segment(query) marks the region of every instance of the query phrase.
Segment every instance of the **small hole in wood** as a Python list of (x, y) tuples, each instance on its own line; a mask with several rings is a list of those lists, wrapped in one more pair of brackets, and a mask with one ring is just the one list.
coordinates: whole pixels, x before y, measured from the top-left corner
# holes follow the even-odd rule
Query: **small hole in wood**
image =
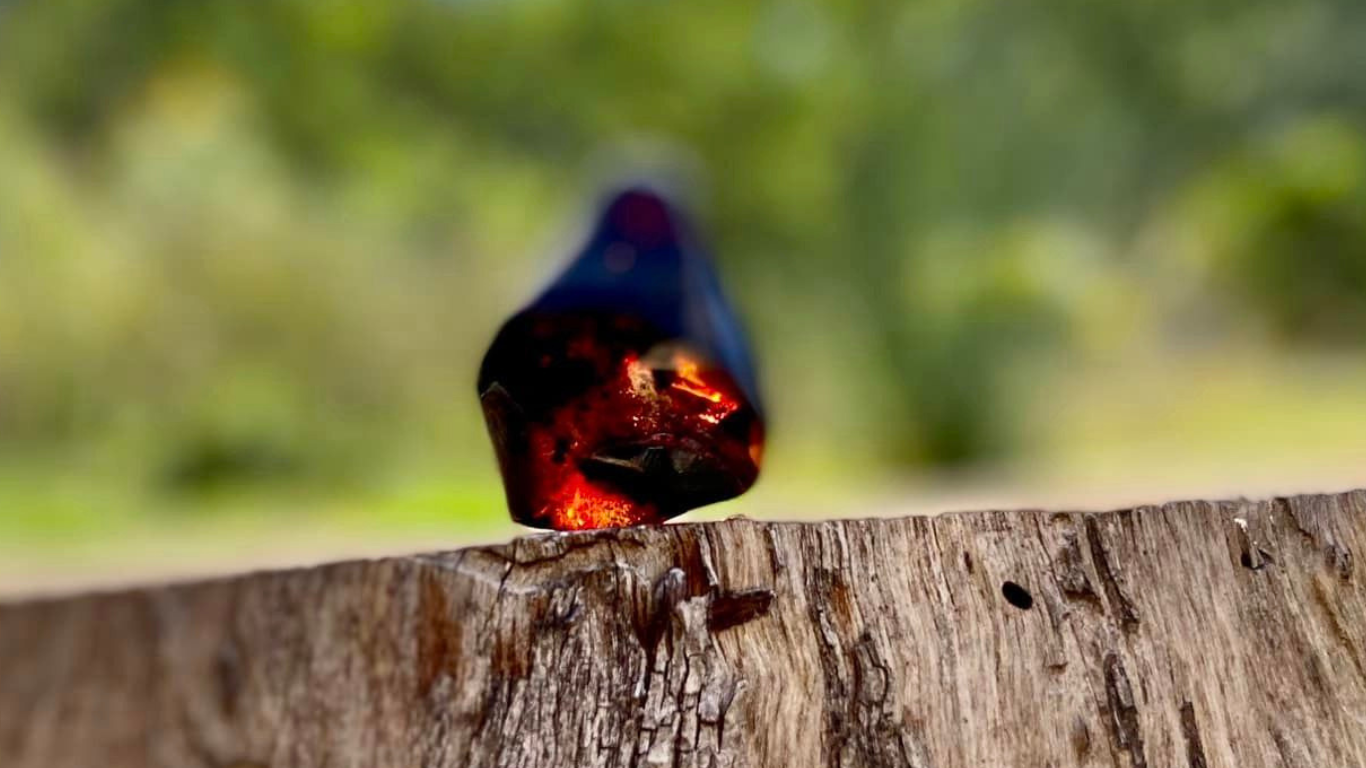
[(1256, 550), (1257, 558), (1254, 558), (1251, 550), (1244, 550), (1241, 554), (1239, 559), (1242, 566), (1247, 569), (1254, 571), (1260, 571), (1269, 564), (1274, 564), (1275, 562), (1270, 553), (1259, 548)]
[(1016, 583), (1011, 581), (1005, 581), (1002, 586), (1002, 593), (1006, 600), (1012, 605), (1023, 610), (1031, 609), (1034, 601), (1032, 596), (1028, 590)]

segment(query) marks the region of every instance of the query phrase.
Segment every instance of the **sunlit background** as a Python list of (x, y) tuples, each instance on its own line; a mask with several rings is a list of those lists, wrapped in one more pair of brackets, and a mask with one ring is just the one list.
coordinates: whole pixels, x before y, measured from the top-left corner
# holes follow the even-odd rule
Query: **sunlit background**
[(518, 533), (508, 519), (474, 391), (475, 368), (496, 327), (570, 254), (587, 207), (619, 168), (666, 167), (694, 189), (694, 208), (759, 351), (771, 422), (765, 475), (750, 496), (684, 517), (808, 518), (933, 512), (960, 507), (1050, 504), (1096, 507), (1197, 495), (1231, 496), (1366, 485), (1366, 7), (1359, 0), (1090, 2), (1049, 0), (570, 2), (566, 0), (267, 1), (30, 0), (0, 4), (0, 592), (63, 588), (495, 541)]

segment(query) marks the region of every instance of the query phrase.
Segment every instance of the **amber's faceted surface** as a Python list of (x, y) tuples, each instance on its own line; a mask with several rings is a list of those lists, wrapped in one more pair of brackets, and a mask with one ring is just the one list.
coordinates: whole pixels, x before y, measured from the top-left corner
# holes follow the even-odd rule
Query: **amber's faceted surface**
[(746, 348), (705, 257), (687, 242), (678, 214), (652, 193), (633, 189), (613, 199), (585, 249), (546, 293), (503, 326), (484, 359), (478, 388), (514, 519), (529, 526), (571, 530), (656, 523), (696, 507), (730, 498), (746, 491), (758, 476), (763, 440), (763, 427)]

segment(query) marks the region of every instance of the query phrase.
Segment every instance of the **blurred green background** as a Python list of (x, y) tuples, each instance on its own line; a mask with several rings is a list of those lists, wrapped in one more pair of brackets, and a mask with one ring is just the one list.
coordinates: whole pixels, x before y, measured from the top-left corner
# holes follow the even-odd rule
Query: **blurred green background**
[(1108, 503), (1361, 484), (1366, 432), (1366, 7), (1357, 0), (927, 1), (400, 0), (322, 1), (31, 0), (0, 3), (0, 590), (198, 572), (500, 539), (512, 535), (474, 393), (475, 366), (494, 330), (572, 250), (579, 219), (619, 166), (682, 168), (698, 190), (696, 211), (760, 353), (772, 425), (765, 477), (750, 497), (684, 518), (846, 516), (998, 503)]

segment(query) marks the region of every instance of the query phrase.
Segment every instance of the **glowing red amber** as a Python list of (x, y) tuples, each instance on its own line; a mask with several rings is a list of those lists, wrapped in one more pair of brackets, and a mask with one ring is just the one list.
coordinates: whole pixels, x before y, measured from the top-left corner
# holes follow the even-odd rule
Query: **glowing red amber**
[(683, 241), (677, 216), (656, 196), (633, 190), (618, 197), (606, 211), (590, 244), (550, 290), (503, 326), (485, 357), (478, 388), (514, 519), (529, 526), (574, 530), (660, 522), (690, 509), (736, 496), (751, 487), (758, 475), (763, 441), (763, 428), (743, 343), (706, 262)]

